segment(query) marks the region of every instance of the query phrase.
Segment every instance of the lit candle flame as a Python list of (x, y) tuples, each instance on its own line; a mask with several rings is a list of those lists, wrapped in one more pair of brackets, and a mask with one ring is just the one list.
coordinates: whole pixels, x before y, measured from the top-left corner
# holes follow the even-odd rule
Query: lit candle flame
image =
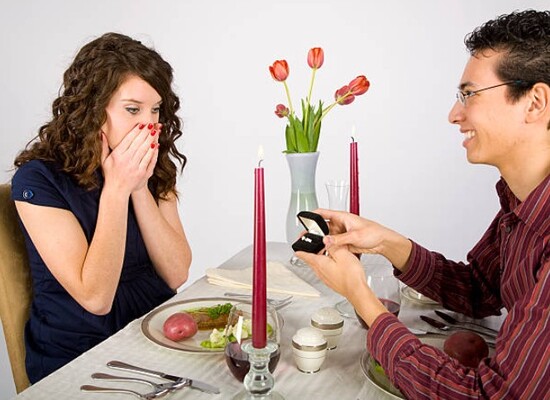
[(260, 167), (262, 160), (263, 162), (264, 156), (264, 149), (262, 145), (261, 144), (258, 148), (258, 159), (259, 159), (258, 163), (258, 167)]

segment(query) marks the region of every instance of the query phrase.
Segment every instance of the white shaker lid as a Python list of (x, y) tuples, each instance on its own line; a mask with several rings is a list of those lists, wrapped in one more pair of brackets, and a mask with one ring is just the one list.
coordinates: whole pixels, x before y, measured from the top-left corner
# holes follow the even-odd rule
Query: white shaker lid
[(344, 319), (336, 309), (331, 307), (323, 307), (315, 312), (311, 317), (311, 325), (319, 329), (334, 329), (341, 328), (344, 324)]
[(294, 347), (301, 350), (311, 351), (324, 350), (327, 346), (327, 342), (324, 336), (320, 332), (313, 328), (309, 327), (305, 327), (298, 330), (293, 337), (292, 341)]

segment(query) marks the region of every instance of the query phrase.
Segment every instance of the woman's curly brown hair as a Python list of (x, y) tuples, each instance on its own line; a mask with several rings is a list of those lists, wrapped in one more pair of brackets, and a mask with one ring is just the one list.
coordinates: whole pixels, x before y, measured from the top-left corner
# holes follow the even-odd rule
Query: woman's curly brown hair
[(53, 119), (41, 127), (38, 134), (15, 159), (14, 163), (17, 168), (30, 160), (37, 159), (56, 163), (61, 170), (69, 174), (80, 185), (89, 189), (97, 188), (99, 184), (97, 172), (101, 166), (101, 152), (100, 129), (107, 119), (106, 108), (113, 94), (128, 76), (135, 75), (149, 83), (162, 98), (159, 121), (163, 126), (163, 134), (159, 136), (159, 153), (153, 176), (149, 180), (148, 185), (155, 199), (165, 199), (170, 192), (176, 193), (175, 189), (177, 168), (171, 157), (177, 159), (183, 171), (187, 158), (177, 150), (174, 142), (182, 135), (180, 119), (175, 115), (181, 105), (179, 99), (171, 87), (173, 75), (171, 66), (155, 51), (127, 36), (115, 33), (107, 33), (87, 44), (79, 51), (72, 64), (64, 73), (61, 94), (52, 104)]

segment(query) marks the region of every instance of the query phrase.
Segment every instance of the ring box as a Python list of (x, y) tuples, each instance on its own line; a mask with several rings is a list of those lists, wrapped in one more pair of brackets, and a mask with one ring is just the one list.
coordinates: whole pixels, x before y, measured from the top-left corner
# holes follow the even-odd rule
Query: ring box
[(329, 233), (329, 229), (327, 224), (321, 215), (307, 211), (302, 211), (297, 214), (297, 217), (305, 228), (306, 228), (307, 232), (291, 245), (294, 251), (303, 251), (311, 253), (319, 253), (324, 248), (323, 237)]

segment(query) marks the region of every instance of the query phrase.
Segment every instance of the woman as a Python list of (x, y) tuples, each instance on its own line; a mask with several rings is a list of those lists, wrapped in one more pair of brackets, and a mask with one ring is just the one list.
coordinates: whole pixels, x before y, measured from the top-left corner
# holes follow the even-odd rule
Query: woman
[(174, 295), (176, 289), (187, 280), (192, 255), (178, 213), (176, 187), (176, 159), (183, 169), (187, 158), (176, 149), (175, 142), (182, 134), (176, 113), (179, 108), (179, 99), (171, 89), (172, 68), (157, 52), (124, 35), (108, 33), (82, 47), (65, 74), (62, 93), (54, 102), (52, 120), (40, 128), (38, 136), (15, 159), (16, 172), (12, 180), (12, 194), (23, 227), (33, 279), (33, 304), (25, 332), (26, 348), (26, 366), (30, 381), (34, 383), (54, 371)]

